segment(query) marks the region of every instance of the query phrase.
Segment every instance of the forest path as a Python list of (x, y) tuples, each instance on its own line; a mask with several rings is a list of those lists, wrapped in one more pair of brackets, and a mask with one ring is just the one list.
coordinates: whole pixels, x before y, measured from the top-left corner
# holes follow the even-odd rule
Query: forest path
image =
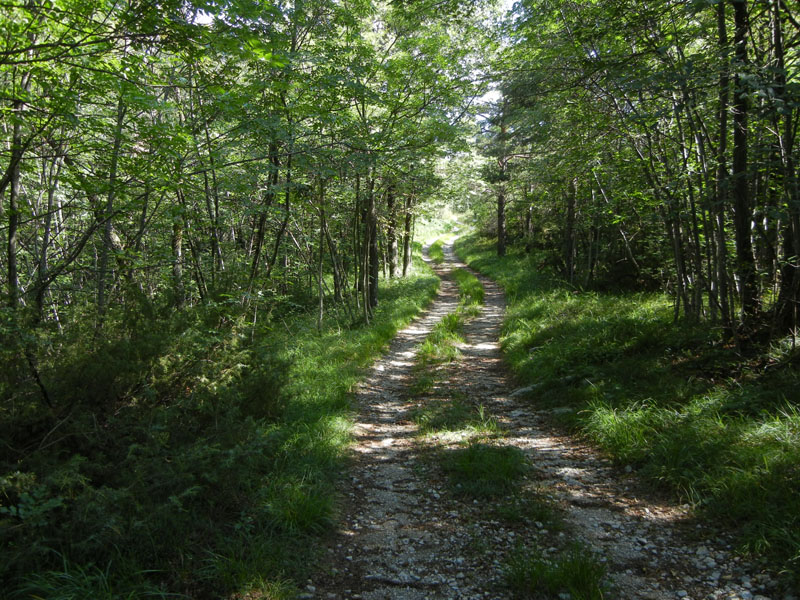
[[(574, 539), (596, 552), (608, 571), (613, 590), (606, 598), (652, 599), (695, 598), (764, 600), (773, 581), (734, 555), (727, 539), (706, 539), (704, 528), (689, 521), (686, 508), (639, 498), (636, 477), (615, 468), (591, 448), (549, 426), (553, 416), (513, 394), (511, 379), (503, 365), (498, 340), (505, 307), (503, 292), (495, 283), (479, 275), (486, 296), (480, 315), (466, 324), (460, 358), (443, 369), (433, 389), (421, 395), (413, 392), (415, 351), (439, 320), (457, 309), (460, 295), (451, 270), (464, 267), (445, 246), (445, 263), (433, 267), (442, 279), (439, 295), (424, 315), (396, 336), (387, 353), (377, 361), (355, 395), (358, 408), (351, 475), (342, 488), (343, 508), (339, 529), (330, 542), (325, 571), (309, 582), (298, 598), (390, 600), (514, 598), (504, 581), (504, 564), (521, 544), (554, 556)], [(508, 509), (508, 499), (481, 501), (455, 497), (439, 464), (443, 454), (464, 444), (464, 434), (420, 436), (412, 418), (415, 409), (451, 398), (485, 410), (497, 423), (502, 433), (489, 443), (520, 448), (532, 466), (517, 498), (548, 496), (561, 517), (553, 520)]]

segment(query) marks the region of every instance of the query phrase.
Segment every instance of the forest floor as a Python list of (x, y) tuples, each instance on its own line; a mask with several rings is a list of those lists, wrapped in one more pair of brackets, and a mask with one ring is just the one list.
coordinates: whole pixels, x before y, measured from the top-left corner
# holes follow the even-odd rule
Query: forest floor
[[(503, 363), (498, 341), (506, 304), (498, 285), (479, 275), (485, 294), (480, 314), (465, 324), (459, 358), (439, 368), (434, 384), (420, 393), (420, 369), (415, 366), (417, 349), (439, 320), (459, 307), (459, 290), (451, 274), (455, 268), (464, 268), (446, 246), (444, 263), (433, 267), (442, 280), (439, 296), (425, 314), (396, 337), (385, 356), (377, 361), (355, 395), (358, 409), (350, 475), (343, 485), (340, 527), (330, 541), (324, 570), (307, 583), (299, 598), (349, 599), (540, 598), (592, 598), (794, 600), (792, 595), (778, 594), (775, 578), (736, 554), (730, 540), (695, 520), (686, 506), (676, 505), (649, 492), (633, 473), (617, 467), (591, 447), (553, 425), (553, 410), (541, 410), (514, 392), (514, 382)], [(513, 491), (487, 498), (460, 493), (448, 469), (457, 453), (470, 445), (517, 448), (525, 457), (528, 467)], [(460, 425), (451, 419), (446, 428), (420, 430), (420, 414), (439, 414), (456, 405), (467, 408)], [(602, 576), (603, 592), (584, 581)]]

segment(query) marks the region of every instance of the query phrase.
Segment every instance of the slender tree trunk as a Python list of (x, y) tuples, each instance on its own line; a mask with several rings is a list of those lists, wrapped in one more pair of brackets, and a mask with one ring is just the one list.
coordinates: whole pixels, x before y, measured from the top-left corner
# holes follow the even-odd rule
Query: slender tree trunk
[(61, 156), (57, 156), (51, 163), (49, 171), (49, 176), (46, 183), (47, 187), (47, 205), (41, 250), (37, 275), (37, 283), (35, 288), (36, 296), (36, 321), (42, 320), (44, 315), (44, 299), (50, 285), (46, 284), (49, 267), (48, 259), (52, 232), (52, 225), (55, 202), (55, 196), (58, 186), (59, 177), (63, 163)]
[(568, 282), (573, 284), (575, 271), (575, 237), (576, 211), (578, 187), (576, 179), (571, 179), (567, 196), (567, 210), (563, 248), (565, 267), (565, 275)]
[[(17, 261), (17, 233), (19, 225), (19, 202), (21, 191), (21, 172), (20, 165), (24, 152), (24, 148), (22, 140), (22, 114), (25, 104), (22, 99), (15, 98), (12, 104), (12, 111), (15, 117), (12, 133), (12, 139), (10, 161), (10, 194), (8, 220), (9, 225), (7, 243), (9, 307), (13, 310), (17, 309), (20, 302), (20, 288)], [(48, 392), (41, 378), (34, 353), (27, 344), (23, 344), (23, 351), (32, 376), (40, 391), (43, 401), (51, 409), (53, 405)], [(20, 87), (21, 91), (26, 93), (30, 90), (31, 78), (31, 72), (26, 72), (21, 76)], [(2, 195), (0, 191), (0, 205), (2, 205)], [(47, 252), (45, 247), (42, 252)]]
[(282, 220), (280, 228), (276, 236), (272, 255), (269, 261), (266, 276), (268, 280), (271, 277), (273, 269), (280, 251), (281, 243), (291, 217), (291, 199), (292, 177), (292, 163), (291, 154), (290, 152), (287, 161), (285, 181), (286, 187), (284, 198), (284, 219)]
[[(10, 167), (10, 184), (8, 219), (7, 248), (8, 278), (8, 303), (11, 309), (16, 309), (20, 301), (20, 287), (17, 260), (17, 254), (19, 219), (20, 206), (19, 201), (21, 190), (21, 162), (24, 151), (22, 137), (23, 112), (25, 104), (21, 98), (15, 98), (12, 103), (12, 112), (14, 116), (9, 169)], [(20, 95), (25, 94), (30, 90), (31, 72), (24, 72), (20, 80)]]
[(500, 149), (500, 156), (498, 160), (498, 165), (500, 173), (500, 180), (497, 191), (497, 252), (498, 256), (505, 256), (507, 243), (506, 234), (506, 187), (505, 178), (508, 167), (508, 160), (506, 156), (506, 139), (508, 130), (506, 122), (506, 113), (508, 109), (508, 100), (504, 99), (503, 105), (500, 117), (500, 131), (499, 135)]
[(356, 303), (356, 308), (359, 308), (361, 299), (359, 295), (362, 289), (362, 254), (361, 242), (363, 238), (361, 230), (364, 225), (361, 218), (362, 212), (360, 193), (360, 175), (356, 175), (354, 194), (353, 233), (353, 251), (354, 273), (354, 283), (353, 287)]
[(117, 170), (122, 138), (122, 131), (126, 109), (121, 92), (118, 101), (114, 139), (111, 157), (109, 177), (109, 190), (107, 195), (104, 213), (103, 243), (101, 249), (98, 266), (97, 297), (97, 314), (96, 333), (99, 333), (103, 326), (107, 307), (107, 287), (109, 255), (114, 250), (113, 227), (114, 202), (116, 198), (117, 176)]
[(377, 227), (378, 239), (380, 267), (380, 271), (384, 279), (388, 279), (388, 258), (387, 254), (388, 252), (387, 247), (388, 245), (383, 231), (381, 227)]
[(505, 256), (506, 252), (506, 235), (505, 212), (506, 197), (505, 196), (505, 186), (502, 182), (498, 187), (497, 196), (497, 252), (498, 256)]
[(388, 223), (387, 230), (388, 273), (390, 278), (396, 277), (397, 269), (398, 248), (396, 231), (397, 227), (397, 222), (395, 203), (394, 187), (390, 186), (387, 192)]
[[(599, 251), (599, 228), (597, 224), (597, 216), (592, 216), (592, 222), (589, 229), (587, 266), (586, 279), (585, 279), (587, 286), (593, 282), (595, 267), (598, 259)], [(596, 191), (593, 185), (591, 190), (592, 202), (592, 206), (596, 205)]]
[(214, 156), (212, 150), (212, 143), (207, 120), (203, 122), (209, 160), (212, 189), (213, 208), (212, 219), (213, 236), (212, 237), (216, 270), (224, 271), (225, 269), (221, 246), (220, 200), (219, 199), (219, 185), (217, 179), (217, 174)]
[(317, 268), (318, 290), (318, 307), (317, 330), (321, 333), (324, 314), (323, 272), (323, 266), (325, 242), (325, 233), (327, 226), (325, 204), (325, 195), (324, 182), (320, 176), (319, 183), (320, 222), (319, 233), (319, 252)]
[(402, 276), (406, 278), (411, 259), (412, 242), (411, 237), (412, 213), (413, 195), (407, 195), (405, 201), (404, 229), (403, 232), (403, 259)]
[[(689, 202), (688, 210), (689, 218), (690, 259), (692, 288), (691, 307), (691, 317), (696, 320), (700, 320), (703, 310), (703, 292), (707, 287), (702, 266), (700, 232), (697, 214), (697, 203), (695, 197), (695, 186), (691, 178), (686, 177), (686, 191)], [(682, 102), (677, 97), (673, 97), (673, 107), (680, 140), (681, 158), (683, 169), (687, 174), (691, 171), (689, 142), (685, 130), (680, 110)], [(684, 102), (688, 101), (688, 95), (684, 95)]]
[(199, 296), (201, 302), (205, 302), (208, 295), (208, 291), (202, 269), (201, 258), (190, 232), (190, 226), (188, 218), (189, 210), (182, 189), (178, 188), (176, 194), (183, 209), (182, 211), (183, 227), (192, 258), (192, 269)]
[[(212, 147), (212, 142), (208, 125), (208, 119), (203, 117), (203, 105), (201, 95), (197, 93), (197, 105), (199, 117), (202, 121), (203, 134), (205, 139), (209, 169), (203, 171), (203, 177), (207, 211), (211, 227), (212, 273), (212, 288), (216, 278), (216, 272), (224, 269), (224, 265), (220, 241), (221, 235), (219, 205), (219, 188), (214, 155)], [(201, 157), (200, 147), (195, 147), (199, 158)]]
[(716, 193), (716, 204), (714, 212), (716, 223), (716, 273), (720, 311), (723, 328), (729, 335), (732, 330), (732, 313), (729, 302), (728, 268), (725, 211), (728, 204), (728, 176), (727, 157), (728, 135), (728, 113), (730, 90), (730, 61), (725, 54), (728, 50), (728, 40), (726, 18), (726, 2), (718, 2), (717, 7), (718, 47), (720, 53), (721, 67), (718, 91), (718, 131)]
[(780, 284), (775, 313), (776, 324), (781, 332), (789, 330), (793, 331), (797, 330), (800, 304), (800, 190), (794, 157), (795, 124), (794, 109), (787, 107), (788, 101), (786, 90), (786, 68), (781, 11), (783, 6), (781, 0), (772, 0), (772, 39), (775, 52), (777, 77), (775, 89), (776, 97), (783, 102), (786, 109), (783, 115), (783, 127), (778, 127), (780, 148), (783, 171), (783, 181), (788, 211), (782, 227), (783, 249), (783, 258), (780, 270)]
[(673, 208), (668, 208), (669, 213), (666, 217), (666, 223), (669, 239), (672, 245), (676, 271), (676, 284), (674, 318), (675, 322), (679, 319), (681, 305), (683, 305), (685, 314), (689, 314), (689, 302), (686, 287), (686, 273), (681, 231), (678, 219)]
[(183, 307), (185, 303), (185, 290), (183, 282), (183, 246), (184, 224), (182, 215), (176, 215), (173, 219), (173, 228), (171, 244), (172, 248), (172, 271), (174, 302), (175, 307), (179, 309)]
[(370, 177), (368, 184), (367, 203), (368, 259), (368, 302), (370, 309), (374, 309), (378, 303), (378, 285), (380, 264), (379, 264), (377, 216), (377, 209), (374, 190), (375, 181), (374, 172)]
[[(347, 276), (339, 253), (335, 242), (330, 232), (330, 228), (326, 219), (324, 235), (328, 246), (328, 250), (331, 261), (334, 280), (334, 298), (335, 302), (341, 303), (346, 289)], [(349, 311), (349, 305), (347, 307)]]
[(525, 248), (526, 253), (531, 253), (533, 249), (533, 205), (529, 196), (529, 187), (527, 183), (523, 187), (523, 202), (526, 207), (524, 228)]
[(746, 0), (731, 0), (734, 8), (735, 35), (734, 40), (737, 73), (735, 79), (735, 92), (733, 110), (734, 139), (733, 156), (733, 183), (735, 234), (737, 254), (737, 272), (739, 277), (742, 312), (744, 318), (753, 316), (758, 310), (758, 295), (756, 273), (751, 234), (752, 212), (748, 178), (748, 94), (742, 74), (747, 65), (747, 45), (748, 9)]
[(268, 186), (265, 196), (264, 205), (259, 215), (258, 220), (256, 233), (253, 245), (253, 254), (250, 271), (249, 286), (251, 289), (258, 272), (262, 250), (266, 232), (266, 224), (268, 211), (274, 200), (276, 187), (278, 182), (279, 172), (279, 161), (277, 151), (277, 143), (271, 142), (269, 148), (269, 157), (270, 171), (268, 179)]
[[(640, 271), (640, 266), (634, 255), (629, 238), (622, 226), (618, 224), (617, 229), (623, 241), (628, 259), (636, 270), (637, 276)], [(597, 174), (593, 169), (593, 175), (598, 188), (606, 205), (611, 206), (611, 202)]]
[(14, 100), (13, 105), (13, 111), (17, 117), (13, 126), (10, 174), (10, 191), (8, 217), (7, 252), (8, 276), (8, 303), (11, 309), (16, 309), (19, 303), (20, 294), (19, 287), (19, 277), (17, 263), (17, 233), (19, 225), (20, 170), (20, 166), (22, 150), (22, 132), (21, 113), (23, 104), (22, 100)]

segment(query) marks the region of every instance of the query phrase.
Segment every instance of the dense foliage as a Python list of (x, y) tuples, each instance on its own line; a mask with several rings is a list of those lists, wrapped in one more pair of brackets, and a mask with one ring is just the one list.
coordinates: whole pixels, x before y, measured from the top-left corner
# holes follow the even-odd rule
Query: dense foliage
[[(746, 542), (793, 567), (797, 560), (797, 483), (796, 332), (800, 315), (800, 185), (797, 172), (800, 36), (797, 6), (783, 0), (519, 1), (500, 27), (493, 0), (185, 0), (139, 1), (27, 0), (4, 4), (0, 19), (0, 547), (0, 594), (71, 598), (185, 594), (192, 597), (291, 596), (336, 512), (331, 487), (347, 441), (347, 394), (362, 368), (433, 293), (435, 279), (412, 259), (417, 219), (433, 206), (469, 212), (496, 236), (499, 258), (488, 266), (516, 300), (504, 346), (520, 375), (589, 408), (579, 422), (600, 444), (714, 514), (745, 521)], [(427, 342), (430, 356), (455, 357), (456, 317)], [(530, 283), (533, 273), (559, 272), (561, 283)], [(484, 107), (479, 100), (493, 81), (500, 97)], [(751, 516), (758, 502), (772, 522)], [(602, 291), (636, 290), (638, 295), (598, 295)]]
[(698, 514), (737, 529), (743, 547), (766, 558), (767, 564), (794, 576), (800, 559), (798, 406), (795, 392), (800, 361), (795, 338), (800, 320), (800, 189), (797, 166), (800, 107), (800, 29), (796, 4), (777, 0), (626, 1), (520, 0), (505, 20), (505, 46), (495, 66), (499, 90), (476, 143), (484, 161), (479, 175), (492, 201), (470, 206), (493, 243), (475, 238), (460, 246), (472, 263), (502, 282), (511, 301), (502, 343), (508, 360), (538, 406), (552, 404), (564, 418), (624, 464), (698, 508)]
[(758, 2), (739, 0), (577, 2), (573, 0), (522, 0), (507, 24), (509, 43), (502, 62), (501, 96), (487, 125), (485, 180), (493, 186), (497, 201), (498, 252), (502, 255), (507, 237), (537, 248), (550, 248), (549, 260), (575, 286), (664, 288), (673, 295), (676, 316), (718, 322), (739, 342), (771, 334), (779, 336), (797, 327), (800, 296), (800, 200), (796, 162), (800, 84), (797, 80), (800, 40), (796, 6), (781, 0)]
[(197, 598), (226, 596), (253, 588), (267, 597), (286, 595), (311, 562), (309, 537), (326, 531), (335, 515), (331, 486), (347, 437), (347, 392), (364, 365), (431, 295), (435, 281), (412, 266), (413, 226), (421, 205), (437, 184), (435, 165), (448, 150), (462, 144), (461, 126), (480, 85), (473, 81), (485, 53), (487, 8), (480, 3), (301, 0), (236, 2), (32, 0), (5, 4), (0, 15), (0, 286), (0, 574), (2, 593), (71, 598), (182, 594)]

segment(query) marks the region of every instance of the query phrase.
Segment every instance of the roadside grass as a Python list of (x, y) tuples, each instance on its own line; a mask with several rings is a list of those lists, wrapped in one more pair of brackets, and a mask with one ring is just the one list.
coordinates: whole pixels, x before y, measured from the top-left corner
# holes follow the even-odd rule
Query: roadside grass
[(472, 442), (465, 447), (441, 450), (441, 464), (443, 469), (449, 476), (451, 489), (455, 495), (479, 499), (495, 498), (513, 493), (518, 487), (520, 480), (527, 470), (528, 466), (525, 456), (518, 448), (510, 446), (496, 446), (478, 442)]
[(456, 241), (456, 250), (464, 261), (498, 281), (506, 290), (509, 306), (502, 334), (502, 348), (520, 383), (530, 387), (529, 401), (540, 407), (557, 408), (558, 420), (590, 437), (621, 465), (632, 465), (646, 479), (694, 505), (700, 515), (738, 532), (743, 549), (762, 556), (796, 583), (800, 581), (800, 416), (796, 390), (800, 381), (800, 351), (788, 340), (775, 344), (757, 356), (744, 357), (720, 343), (713, 327), (673, 323), (671, 301), (664, 295), (580, 292), (573, 291), (539, 268), (540, 258), (512, 251), (505, 258), (496, 258), (492, 242), (473, 236)]
[(80, 598), (90, 598), (98, 600), (109, 600), (147, 598), (165, 599), (172, 596), (155, 586), (142, 581), (134, 583), (130, 581), (119, 584), (115, 582), (109, 568), (101, 569), (93, 565), (84, 566), (72, 564), (65, 561), (61, 569), (33, 574), (18, 590), (19, 597), (32, 598), (47, 598), (51, 600), (76, 600)]
[(602, 600), (607, 589), (604, 580), (606, 569), (594, 554), (578, 543), (574, 543), (554, 556), (549, 556), (538, 549), (521, 546), (517, 547), (508, 559), (505, 572), (505, 581), (517, 598), (549, 598), (556, 599), (568, 596), (572, 600)]
[[(347, 311), (329, 310), (318, 333), (315, 315), (297, 310), (254, 326), (251, 318), (234, 316), (234, 303), (197, 307), (196, 314), (171, 316), (160, 331), (157, 323), (124, 340), (110, 340), (99, 354), (82, 353), (62, 371), (45, 371), (53, 397), (68, 399), (79, 393), (75, 422), (63, 425), (58, 438), (70, 444), (63, 460), (39, 448), (0, 477), (0, 545), (3, 549), (0, 578), (8, 584), (0, 595), (55, 598), (218, 597), (293, 598), (320, 556), (321, 542), (337, 518), (335, 483), (346, 467), (346, 450), (351, 441), (351, 390), (396, 332), (433, 299), (439, 280), (417, 255), (411, 277), (381, 283), (379, 306), (370, 325), (352, 324)], [(14, 424), (5, 412), (0, 413), (0, 437), (11, 440)], [(84, 407), (108, 405), (112, 399), (118, 402), (96, 422)]]

